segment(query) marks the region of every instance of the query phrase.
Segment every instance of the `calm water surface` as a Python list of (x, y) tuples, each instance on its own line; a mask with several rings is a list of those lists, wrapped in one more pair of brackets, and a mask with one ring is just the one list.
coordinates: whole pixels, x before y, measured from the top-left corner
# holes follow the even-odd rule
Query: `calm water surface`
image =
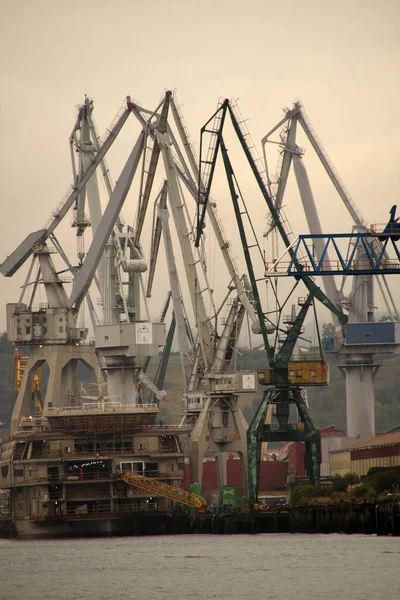
[(186, 535), (173, 536), (37, 541), (0, 540), (0, 600), (116, 600), (213, 599), (308, 600), (312, 599), (377, 600), (400, 600), (400, 538), (334, 535), (288, 535), (226, 536)]

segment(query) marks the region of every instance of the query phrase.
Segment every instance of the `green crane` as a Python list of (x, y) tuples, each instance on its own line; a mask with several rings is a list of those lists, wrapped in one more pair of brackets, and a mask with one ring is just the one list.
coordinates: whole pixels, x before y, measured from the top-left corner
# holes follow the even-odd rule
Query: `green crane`
[[(300, 311), (293, 323), (279, 352), (275, 352), (268, 339), (266, 322), (267, 316), (262, 307), (251, 257), (250, 249), (256, 245), (262, 256), (251, 220), (239, 188), (223, 137), (223, 131), (228, 112), (231, 119), (233, 127), (278, 231), (290, 255), (293, 256), (290, 240), (279, 213), (270, 197), (265, 184), (253, 156), (240, 123), (236, 116), (229, 100), (225, 100), (218, 109), (201, 129), (196, 246), (198, 246), (205, 224), (207, 204), (209, 200), (219, 151), (222, 156), (241, 241), (266, 354), (266, 366), (271, 372), (263, 397), (254, 417), (249, 426), (247, 435), (248, 451), (249, 500), (251, 504), (257, 502), (261, 447), (263, 441), (304, 441), (306, 448), (306, 469), (312, 483), (319, 484), (320, 456), (320, 436), (301, 393), (300, 386), (290, 382), (288, 370), (290, 357), (300, 333), (308, 309), (316, 298), (334, 314), (343, 325), (347, 322), (347, 317), (324, 293), (309, 276), (302, 278), (308, 290), (309, 294)], [(269, 425), (264, 425), (269, 404), (275, 404), (278, 429), (273, 431)], [(300, 421), (299, 426), (294, 428), (288, 424), (290, 404), (296, 405)], [(243, 217), (248, 219), (255, 243), (249, 243)], [(208, 149), (205, 149), (205, 137), (209, 138)], [(302, 268), (295, 258), (297, 268)]]

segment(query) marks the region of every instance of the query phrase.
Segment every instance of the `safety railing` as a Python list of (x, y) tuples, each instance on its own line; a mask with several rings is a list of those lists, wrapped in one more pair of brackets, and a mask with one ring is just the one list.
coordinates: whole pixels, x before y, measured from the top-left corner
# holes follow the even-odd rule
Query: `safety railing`
[[(45, 459), (54, 458), (59, 458), (63, 456), (63, 452), (60, 448), (59, 450), (47, 451), (38, 450), (34, 450), (32, 451), (30, 459), (38, 459), (47, 458)], [(69, 453), (65, 453), (66, 456)]]
[(147, 502), (129, 503), (122, 505), (114, 506), (113, 514), (122, 514), (142, 512), (151, 512), (157, 510), (159, 513), (159, 508), (156, 502), (149, 501)]
[(20, 476), (14, 476), (13, 481), (14, 485), (45, 483), (51, 483), (92, 481), (118, 479), (121, 475), (117, 473), (111, 473), (108, 469), (105, 473), (101, 471), (93, 473), (79, 473), (81, 472), (68, 473), (50, 474), (40, 477), (30, 477), (28, 472)]
[(66, 511), (66, 516), (79, 516), (88, 515), (95, 516), (106, 513), (111, 513), (111, 505), (110, 500), (90, 500), (86, 501), (73, 501), (67, 502)]
[(72, 406), (52, 407), (47, 409), (45, 413), (49, 416), (63, 415), (65, 413), (80, 412), (80, 411), (88, 413), (95, 412), (140, 412), (150, 412), (159, 411), (157, 404), (150, 403), (146, 404), (134, 404), (126, 405), (119, 401), (107, 402), (100, 402), (86, 402), (77, 406)]
[[(305, 274), (309, 273), (312, 275), (319, 273), (329, 273), (333, 271), (342, 273), (344, 270), (340, 260), (330, 260), (319, 263), (317, 271), (311, 261), (301, 261), (300, 264), (302, 268), (301, 274)], [(266, 263), (266, 271), (265, 275), (269, 276), (277, 274), (292, 274), (289, 269), (293, 270), (293, 265), (291, 261), (275, 263), (272, 261)], [(372, 270), (371, 262), (367, 259), (355, 259), (346, 265), (346, 271), (359, 271)], [(400, 264), (397, 258), (384, 258), (378, 268), (383, 271), (387, 270), (400, 269)]]
[(371, 236), (386, 236), (390, 237), (391, 236), (400, 234), (400, 227), (399, 223), (395, 222), (391, 222), (387, 223), (379, 223), (370, 225), (370, 230)]

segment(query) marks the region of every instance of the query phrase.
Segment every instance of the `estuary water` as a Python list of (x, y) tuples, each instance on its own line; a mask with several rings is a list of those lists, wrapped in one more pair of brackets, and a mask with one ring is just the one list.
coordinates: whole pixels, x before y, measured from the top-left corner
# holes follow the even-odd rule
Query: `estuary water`
[(400, 538), (337, 535), (239, 535), (231, 536), (197, 535), (34, 541), (0, 540), (0, 600), (164, 600), (209, 599), (228, 600), (244, 599), (281, 600), (400, 600)]

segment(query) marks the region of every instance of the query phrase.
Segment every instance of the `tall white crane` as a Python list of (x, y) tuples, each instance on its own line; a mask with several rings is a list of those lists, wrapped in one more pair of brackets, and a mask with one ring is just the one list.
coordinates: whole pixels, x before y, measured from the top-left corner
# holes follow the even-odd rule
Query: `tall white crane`
[[(119, 215), (139, 165), (147, 134), (142, 129), (114, 188), (108, 185), (109, 197), (103, 215), (100, 207), (95, 169), (100, 165), (105, 173), (104, 157), (130, 114), (133, 105), (128, 96), (127, 103), (100, 142), (90, 120), (92, 107), (87, 98), (81, 108), (71, 138), (71, 145), (81, 154), (78, 169), (73, 164), (74, 184), (55, 211), (48, 224), (41, 230), (29, 235), (1, 266), (0, 271), (6, 276), (12, 276), (32, 254), (32, 260), (19, 302), (7, 305), (7, 327), (10, 340), (32, 347), (25, 374), (12, 417), (11, 432), (15, 431), (21, 415), (29, 412), (29, 387), (35, 371), (44, 361), (50, 365), (50, 377), (43, 411), (65, 404), (66, 397), (77, 392), (75, 371), (78, 361), (83, 361), (100, 380), (97, 352), (100, 356), (103, 375), (107, 380), (108, 391), (130, 404), (140, 403), (140, 388), (142, 383), (160, 395), (143, 375), (146, 357), (158, 355), (159, 348), (165, 344), (165, 324), (141, 318), (138, 291), (140, 274), (146, 267), (138, 249), (132, 244), (132, 227), (124, 230), (119, 220)], [(80, 243), (79, 265), (72, 266), (55, 235), (54, 230), (71, 208), (74, 212), (73, 224), (77, 229), (78, 238), (82, 238), (86, 228), (93, 222), (93, 239), (86, 254)], [(96, 346), (82, 344), (88, 330), (77, 326), (78, 315), (84, 299), (88, 298), (93, 313), (94, 307), (88, 295), (91, 282), (98, 278), (104, 311), (102, 322), (95, 326)], [(64, 281), (56, 269), (50, 255), (53, 250), (46, 242), (50, 239), (74, 276), (72, 290), (69, 297), (64, 288)], [(34, 309), (33, 304), (39, 285), (44, 285), (47, 302)], [(123, 270), (127, 275), (128, 293), (126, 297), (119, 276)], [(84, 213), (87, 196), (90, 218)]]
[[(226, 484), (226, 452), (238, 452), (242, 459), (243, 482), (247, 481), (247, 448), (246, 435), (247, 425), (238, 404), (238, 396), (242, 391), (255, 391), (255, 373), (232, 371), (231, 360), (241, 328), (246, 308), (250, 317), (256, 322), (251, 296), (244, 280), (239, 277), (230, 255), (228, 243), (224, 237), (213, 206), (211, 212), (217, 239), (223, 254), (230, 278), (228, 296), (234, 293), (223, 329), (219, 334), (216, 327), (217, 314), (211, 315), (207, 311), (204, 297), (210, 295), (202, 250), (198, 256), (193, 244), (194, 235), (187, 219), (188, 211), (181, 185), (181, 181), (194, 199), (197, 195), (197, 186), (194, 180), (198, 173), (195, 159), (181, 115), (171, 94), (166, 93), (164, 106), (171, 106), (189, 164), (185, 160), (170, 126), (164, 131), (158, 126), (152, 130), (162, 155), (167, 182), (163, 187), (158, 204), (158, 218), (154, 225), (152, 254), (154, 258), (150, 266), (150, 281), (156, 268), (152, 266), (157, 253), (161, 232), (163, 236), (167, 261), (185, 384), (183, 399), (183, 423), (192, 427), (189, 443), (189, 452), (192, 482), (201, 482), (204, 456), (209, 453), (217, 457), (218, 482), (220, 486)], [(197, 340), (195, 345), (189, 335), (169, 225), (169, 210), (175, 225), (197, 330)]]
[[(97, 350), (102, 360), (102, 368), (107, 377), (107, 387), (109, 394), (122, 396), (126, 402), (141, 404), (147, 400), (141, 392), (143, 386), (147, 387), (155, 396), (158, 401), (165, 396), (165, 392), (157, 389), (145, 373), (149, 364), (151, 356), (158, 356), (159, 348), (165, 344), (165, 324), (151, 319), (147, 302), (144, 293), (143, 273), (147, 271), (147, 265), (140, 242), (146, 211), (142, 208), (147, 202), (151, 192), (158, 159), (157, 148), (153, 146), (149, 162), (144, 152), (148, 141), (147, 131), (144, 127), (114, 188), (112, 184), (107, 166), (103, 160), (101, 165), (106, 189), (109, 197), (106, 209), (97, 229), (94, 233), (94, 239), (85, 260), (82, 270), (87, 266), (87, 273), (82, 275), (82, 287), (87, 288), (85, 282), (104, 261), (104, 284), (101, 288), (101, 299), (103, 311), (102, 320), (95, 328), (95, 341)], [(130, 188), (141, 161), (138, 219), (134, 227), (123, 224), (121, 209), (124, 199)], [(94, 146), (97, 142), (98, 135), (91, 117), (89, 126)], [(106, 248), (101, 257), (97, 251), (100, 246)], [(130, 110), (133, 106), (128, 96)]]
[[(297, 101), (291, 110), (287, 109), (285, 116), (262, 140), (263, 151), (269, 187), (277, 209), (282, 210), (285, 191), (290, 169), (292, 163), (310, 234), (323, 234), (315, 201), (303, 159), (304, 151), (296, 143), (297, 124), (300, 124), (352, 219), (357, 232), (363, 233), (368, 230), (364, 219), (341, 179), (313, 128), (301, 103)], [(347, 430), (349, 438), (370, 438), (375, 435), (373, 382), (378, 366), (374, 363), (372, 348), (366, 352), (346, 344), (339, 349), (340, 369), (345, 379), (346, 389)], [(344, 295), (345, 275), (340, 289), (336, 287), (333, 277), (326, 275), (322, 277), (327, 296), (342, 307), (347, 306), (349, 313), (349, 323), (366, 322), (374, 321), (374, 279), (378, 282), (387, 311), (392, 319), (398, 320), (399, 316), (385, 275), (373, 276), (369, 274), (353, 277), (351, 292), (347, 298)], [(270, 136), (280, 129), (280, 155), (275, 180), (269, 175), (266, 151), (266, 143), (273, 141)], [(320, 261), (325, 245), (323, 239), (314, 239), (314, 250), (316, 257)], [(372, 254), (382, 252), (382, 243), (376, 238), (368, 238)], [(356, 260), (363, 260), (366, 256), (361, 246), (357, 251)], [(380, 352), (386, 351), (393, 352), (394, 348), (385, 347), (374, 349)], [(269, 235), (275, 226), (271, 222), (264, 235)], [(329, 256), (325, 253), (325, 260), (329, 262)], [(333, 317), (337, 329), (338, 321)]]

